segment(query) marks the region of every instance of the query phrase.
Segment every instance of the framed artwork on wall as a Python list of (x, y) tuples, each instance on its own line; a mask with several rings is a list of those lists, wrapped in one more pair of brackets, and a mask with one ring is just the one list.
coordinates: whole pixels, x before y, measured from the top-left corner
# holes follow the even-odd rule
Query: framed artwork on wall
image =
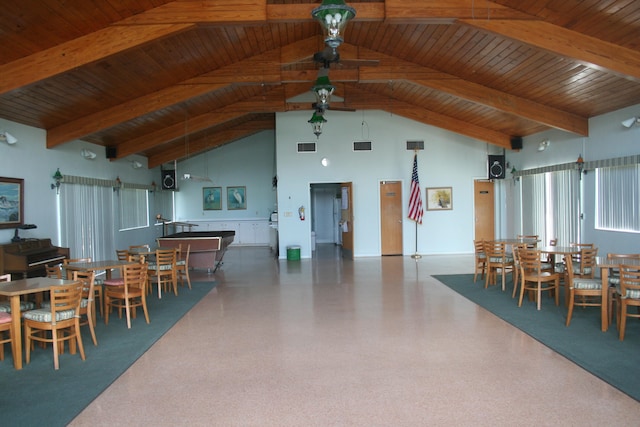
[(16, 228), (24, 223), (23, 213), (24, 207), (24, 179), (0, 177), (0, 229), (7, 228)]
[(203, 210), (222, 210), (222, 202), (221, 197), (222, 187), (203, 187)]
[(246, 186), (234, 186), (232, 187), (227, 187), (227, 210), (237, 210), (246, 209)]
[(432, 187), (426, 189), (426, 194), (427, 210), (452, 210), (452, 187)]

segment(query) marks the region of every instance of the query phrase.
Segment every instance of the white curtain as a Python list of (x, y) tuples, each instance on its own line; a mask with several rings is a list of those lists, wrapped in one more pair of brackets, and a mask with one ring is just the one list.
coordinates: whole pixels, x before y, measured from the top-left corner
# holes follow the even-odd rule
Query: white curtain
[(111, 187), (80, 184), (64, 184), (60, 190), (60, 209), (59, 216), (61, 235), (61, 245), (70, 248), (70, 258), (81, 258), (90, 257), (95, 260), (112, 259), (115, 252), (115, 200), (114, 192)]

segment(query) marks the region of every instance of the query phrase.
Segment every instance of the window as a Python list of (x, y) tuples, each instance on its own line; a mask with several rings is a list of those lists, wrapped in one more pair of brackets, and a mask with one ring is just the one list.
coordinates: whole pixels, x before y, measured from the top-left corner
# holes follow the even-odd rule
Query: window
[(149, 227), (148, 195), (148, 191), (145, 189), (131, 188), (120, 188), (120, 231), (136, 228)]
[(634, 164), (624, 166), (602, 167), (596, 169), (596, 229), (640, 233), (640, 214), (635, 208), (640, 202), (640, 165)]

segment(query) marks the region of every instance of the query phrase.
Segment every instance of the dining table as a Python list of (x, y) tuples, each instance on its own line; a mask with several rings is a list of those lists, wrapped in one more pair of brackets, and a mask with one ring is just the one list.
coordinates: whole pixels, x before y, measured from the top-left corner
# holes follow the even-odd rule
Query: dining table
[(32, 278), (21, 279), (2, 283), (0, 287), (0, 296), (5, 296), (9, 298), (11, 307), (11, 327), (13, 339), (12, 342), (12, 352), (14, 363), (14, 367), (19, 370), (23, 368), (22, 359), (22, 340), (21, 321), (20, 300), (21, 296), (50, 291), (52, 286), (68, 285), (73, 284), (74, 280), (67, 280), (44, 277), (36, 277)]
[(602, 284), (602, 295), (601, 318), (601, 329), (604, 333), (607, 331), (609, 324), (608, 302), (609, 294), (609, 280), (610, 270), (614, 270), (618, 268), (622, 265), (640, 266), (640, 259), (626, 258), (609, 258), (605, 256), (596, 256), (596, 266), (600, 269)]
[(66, 270), (68, 279), (72, 279), (74, 271), (90, 272), (105, 271), (106, 279), (110, 279), (112, 276), (112, 271), (117, 270), (122, 271), (125, 265), (133, 264), (136, 262), (121, 260), (105, 260), (103, 261), (79, 262), (74, 262), (66, 264), (63, 268)]

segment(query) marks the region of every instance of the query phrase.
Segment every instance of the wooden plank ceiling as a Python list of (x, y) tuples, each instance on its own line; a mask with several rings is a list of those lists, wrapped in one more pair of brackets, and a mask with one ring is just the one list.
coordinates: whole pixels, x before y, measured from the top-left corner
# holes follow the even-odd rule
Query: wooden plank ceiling
[[(321, 1), (287, 0), (85, 0), (77, 3), (64, 0), (24, 0), (3, 4), (0, 20), (0, 117), (46, 130), (49, 149), (76, 139), (116, 148), (117, 159), (136, 154), (147, 156), (151, 167), (211, 149), (275, 126), (275, 112), (305, 109), (312, 113), (311, 104), (286, 101), (310, 90), (319, 66), (311, 57), (323, 47), (321, 27), (309, 14)], [(510, 139), (554, 128), (578, 135), (589, 135), (588, 118), (640, 103), (640, 2), (631, 0), (361, 0), (347, 3), (358, 11), (356, 18), (348, 24), (339, 51), (343, 62), (332, 65), (329, 76), (343, 102), (331, 105), (359, 109), (380, 109), (510, 149)]]

